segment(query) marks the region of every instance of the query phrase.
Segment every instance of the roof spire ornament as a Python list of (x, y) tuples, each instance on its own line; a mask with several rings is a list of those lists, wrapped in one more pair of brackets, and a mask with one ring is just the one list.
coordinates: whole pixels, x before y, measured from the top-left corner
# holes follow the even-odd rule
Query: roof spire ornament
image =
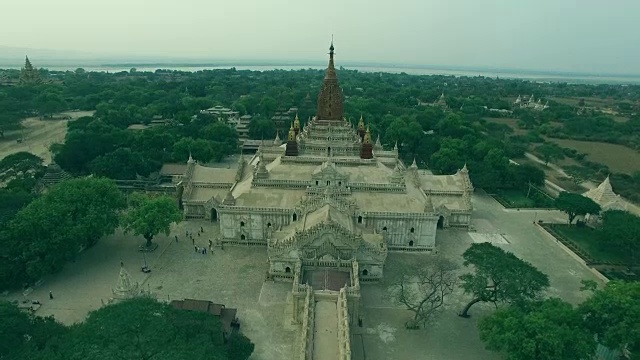
[(274, 141), (274, 145), (276, 146), (280, 146), (282, 142), (280, 138), (279, 137), (279, 130), (277, 130), (276, 135), (276, 137)]
[(418, 169), (418, 168), (415, 157), (414, 157), (413, 161), (410, 167), (410, 169)]
[(364, 138), (364, 143), (369, 144), (371, 144), (371, 139), (370, 126), (368, 123), (366, 131)]
[(334, 50), (333, 41), (332, 41), (329, 54), (330, 56), (329, 63), (325, 75), (322, 87), (318, 97), (318, 106), (316, 116), (318, 120), (343, 120), (343, 108), (342, 91), (339, 86), (334, 63)]

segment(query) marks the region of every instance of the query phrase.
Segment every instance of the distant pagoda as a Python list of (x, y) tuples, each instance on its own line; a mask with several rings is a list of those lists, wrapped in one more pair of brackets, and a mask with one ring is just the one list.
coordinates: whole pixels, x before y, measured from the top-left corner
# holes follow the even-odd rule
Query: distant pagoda
[(39, 84), (43, 82), (38, 71), (31, 63), (27, 55), (25, 58), (25, 66), (21, 69), (20, 80), (20, 84), (24, 85), (28, 85)]

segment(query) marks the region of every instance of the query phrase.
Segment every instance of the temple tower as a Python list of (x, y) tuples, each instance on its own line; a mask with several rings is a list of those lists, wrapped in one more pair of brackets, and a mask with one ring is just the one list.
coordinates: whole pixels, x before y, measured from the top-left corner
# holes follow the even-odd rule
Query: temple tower
[(334, 65), (334, 50), (333, 41), (332, 41), (329, 54), (330, 56), (329, 64), (326, 72), (321, 90), (318, 96), (317, 118), (321, 120), (343, 120), (343, 108), (342, 91), (339, 86), (336, 71)]
[(371, 142), (371, 138), (370, 129), (368, 125), (365, 133), (363, 142), (361, 146), (361, 152), (360, 157), (363, 159), (372, 159), (373, 157), (372, 151), (373, 149), (373, 145)]
[(296, 138), (296, 134), (294, 129), (293, 124), (292, 124), (289, 131), (288, 136), (285, 153), (286, 156), (297, 156), (298, 154), (298, 148)]
[(20, 79), (20, 83), (26, 85), (33, 84), (37, 84), (43, 82), (37, 69), (33, 67), (28, 57), (26, 55), (25, 60), (25, 65), (21, 70)]
[(366, 133), (364, 121), (362, 114), (361, 116), (358, 125), (357, 131), (360, 137), (362, 143), (363, 140), (364, 142), (365, 131)]
[(300, 129), (301, 129), (300, 125), (300, 121), (297, 112), (294, 121), (293, 128), (296, 136), (300, 133)]

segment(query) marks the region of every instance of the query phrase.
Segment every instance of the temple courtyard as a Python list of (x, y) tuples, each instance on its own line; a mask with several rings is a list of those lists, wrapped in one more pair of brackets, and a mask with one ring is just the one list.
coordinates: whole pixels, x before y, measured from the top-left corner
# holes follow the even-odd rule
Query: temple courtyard
[[(160, 245), (156, 251), (145, 256), (136, 247), (144, 240), (119, 232), (102, 240), (94, 247), (81, 254), (76, 262), (68, 264), (63, 271), (48, 278), (26, 294), (26, 298), (40, 301), (42, 305), (35, 314), (43, 316), (53, 315), (63, 323), (81, 322), (89, 311), (97, 309), (111, 297), (111, 289), (115, 286), (121, 261), (136, 282), (163, 301), (186, 298), (208, 300), (237, 308), (242, 331), (257, 345), (252, 359), (261, 360), (292, 359), (297, 328), (291, 325), (288, 302), (292, 284), (264, 281), (268, 267), (266, 247), (235, 247), (215, 248), (208, 254), (196, 253), (192, 241), (185, 236), (185, 231), (194, 232), (195, 246), (208, 247), (209, 239), (215, 240), (218, 232), (213, 224), (205, 221), (187, 221), (175, 226), (170, 236), (160, 235), (154, 240)], [(557, 211), (507, 210), (479, 190), (473, 197), (472, 231), (439, 230), (436, 241), (438, 255), (389, 253), (385, 269), (385, 279), (391, 278), (404, 262), (418, 259), (428, 261), (435, 256), (445, 257), (462, 265), (461, 253), (473, 242), (489, 241), (528, 261), (549, 275), (551, 282), (550, 294), (578, 304), (586, 296), (579, 291), (581, 279), (600, 280), (589, 269), (533, 224), (535, 220), (566, 222), (565, 214)], [(424, 330), (406, 330), (403, 323), (412, 315), (388, 298), (388, 284), (384, 280), (380, 283), (362, 285), (362, 327), (352, 326), (353, 360), (411, 359), (458, 360), (501, 359), (499, 355), (485, 350), (476, 330), (476, 322), (494, 309), (491, 305), (477, 304), (471, 309), (472, 318), (464, 319), (455, 315), (470, 298), (459, 291), (450, 297), (443, 313)], [(22, 293), (5, 295), (6, 300), (25, 298)], [(146, 261), (152, 271), (148, 275), (139, 271)], [(198, 237), (197, 231), (202, 225), (204, 233)], [(55, 299), (47, 298), (50, 290)]]

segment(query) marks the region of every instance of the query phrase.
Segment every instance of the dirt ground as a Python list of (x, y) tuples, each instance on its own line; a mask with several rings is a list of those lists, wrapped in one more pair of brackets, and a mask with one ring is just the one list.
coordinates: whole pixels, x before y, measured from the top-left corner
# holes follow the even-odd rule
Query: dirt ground
[[(4, 138), (0, 138), (0, 159), (14, 153), (25, 151), (30, 152), (44, 159), (44, 163), (47, 164), (51, 162), (51, 154), (49, 150), (49, 146), (55, 143), (62, 143), (65, 138), (67, 130), (67, 122), (72, 121), (80, 117), (93, 115), (94, 111), (77, 111), (58, 114), (55, 116), (70, 116), (72, 120), (41, 120), (36, 117), (26, 119), (22, 121), (23, 129), (6, 132)], [(23, 137), (23, 141), (19, 144), (17, 140)]]

